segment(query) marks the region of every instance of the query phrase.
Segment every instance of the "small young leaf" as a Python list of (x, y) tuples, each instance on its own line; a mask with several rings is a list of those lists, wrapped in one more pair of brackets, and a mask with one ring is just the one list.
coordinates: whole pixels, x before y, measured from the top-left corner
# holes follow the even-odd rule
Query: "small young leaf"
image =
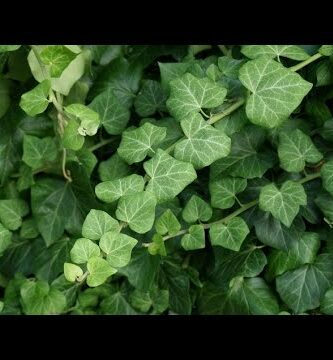
[(82, 148), (83, 145), (85, 140), (85, 137), (79, 133), (80, 124), (79, 126), (79, 124), (76, 120), (72, 119), (74, 120), (70, 120), (64, 129), (64, 133), (62, 139), (63, 146), (68, 149), (70, 149), (76, 151)]
[(49, 80), (45, 80), (42, 82), (33, 89), (26, 93), (21, 96), (20, 106), (28, 115), (33, 117), (45, 111), (49, 104), (48, 98), (51, 85)]
[(205, 246), (205, 236), (204, 229), (202, 225), (193, 225), (189, 227), (189, 233), (183, 236), (181, 240), (181, 244), (184, 249), (188, 251), (193, 250), (199, 249), (203, 249)]
[(154, 256), (155, 255), (167, 256), (165, 245), (163, 238), (160, 234), (155, 234), (153, 237), (152, 242), (149, 244), (148, 249), (149, 254)]
[(183, 219), (188, 223), (193, 223), (199, 220), (202, 221), (208, 221), (212, 216), (212, 210), (210, 206), (203, 200), (199, 197), (195, 195), (193, 195), (187, 203), (184, 208), (182, 214)]
[(88, 286), (93, 287), (94, 287), (98, 286), (102, 284), (111, 276), (117, 272), (117, 270), (110, 266), (108, 262), (105, 260), (99, 257), (94, 256), (96, 257), (92, 257), (88, 260), (87, 267), (89, 274), (87, 278), (87, 282)]
[(181, 229), (181, 225), (176, 217), (170, 209), (168, 209), (156, 220), (155, 224), (155, 228), (158, 234), (163, 235), (167, 234), (171, 235), (171, 236), (175, 234)]
[(323, 55), (325, 56), (329, 56), (333, 55), (333, 45), (323, 45), (319, 48), (318, 52)]
[(18, 229), (22, 224), (22, 217), (26, 216), (29, 212), (29, 208), (27, 204), (24, 200), (20, 199), (8, 199), (6, 200), (0, 200), (0, 221), (4, 227), (8, 229), (13, 231)]
[(71, 282), (74, 282), (83, 275), (83, 270), (78, 266), (74, 264), (70, 263), (64, 263), (64, 275), (67, 280)]
[(100, 254), (100, 250), (99, 246), (94, 243), (90, 240), (85, 238), (79, 238), (81, 239), (77, 239), (73, 247), (70, 252), (71, 259), (74, 263), (79, 264), (83, 264), (87, 262), (90, 258), (94, 257), (98, 257)]
[(69, 48), (62, 45), (49, 45), (43, 49), (40, 53), (40, 58), (44, 64), (49, 66), (50, 70), (51, 77), (59, 77), (68, 65), (74, 60), (77, 55), (71, 51)]
[(99, 114), (86, 106), (81, 104), (72, 104), (65, 107), (65, 111), (69, 114), (80, 120), (80, 125), (78, 129), (78, 133), (83, 136), (87, 135), (92, 136), (96, 134), (100, 124), (100, 119)]

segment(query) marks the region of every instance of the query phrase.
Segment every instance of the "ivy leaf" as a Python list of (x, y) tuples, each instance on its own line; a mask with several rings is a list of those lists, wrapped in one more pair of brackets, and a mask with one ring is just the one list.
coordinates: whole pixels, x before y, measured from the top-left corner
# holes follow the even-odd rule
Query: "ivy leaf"
[(313, 164), (317, 163), (321, 160), (323, 156), (317, 149), (310, 138), (299, 129), (295, 129), (291, 131), (284, 131), (279, 134), (278, 154), (280, 161), (280, 166), (285, 170), (291, 172), (299, 172), (303, 170), (306, 162)]
[(189, 233), (183, 236), (181, 240), (181, 244), (184, 249), (188, 251), (193, 250), (199, 249), (203, 249), (205, 246), (205, 238), (204, 227), (201, 225), (194, 225), (190, 226), (188, 231)]
[(247, 100), (246, 107), (246, 112), (250, 121), (257, 125), (269, 128), (273, 128), (278, 126), (289, 117), (294, 110), (298, 107), (305, 96), (312, 89), (312, 84), (306, 81), (298, 74), (287, 69), (282, 65), (273, 60), (267, 56), (262, 56), (243, 65), (239, 72), (239, 78), (243, 85), (252, 93)]
[(35, 282), (31, 281), (26, 281), (22, 286), (20, 291), (23, 310), (26, 315), (42, 315), (59, 314), (65, 309), (66, 305), (66, 299), (64, 295), (58, 290), (51, 286), (51, 288), (45, 281), (39, 281)]
[(322, 182), (324, 189), (328, 191), (332, 196), (333, 194), (333, 161), (327, 161), (321, 168), (321, 174)]
[(28, 92), (23, 94), (20, 103), (20, 107), (30, 116), (35, 116), (45, 111), (49, 104), (48, 98), (51, 85), (49, 80), (45, 80), (42, 82), (33, 89)]
[(163, 235), (167, 234), (171, 235), (171, 236), (176, 234), (181, 228), (181, 226), (177, 218), (170, 209), (168, 209), (156, 220), (155, 224), (155, 228), (158, 234)]
[(14, 51), (20, 48), (22, 46), (20, 45), (0, 45), (0, 53), (4, 52), (13, 51)]
[(227, 157), (218, 160), (211, 165), (211, 176), (213, 180), (223, 173), (236, 177), (240, 177), (250, 179), (258, 177), (262, 177), (265, 172), (271, 167), (272, 167), (275, 161), (275, 156), (271, 150), (262, 148), (266, 138), (266, 133), (264, 129), (261, 129), (255, 126), (250, 125), (243, 128), (240, 132), (236, 133), (232, 136), (232, 144), (230, 153)]
[(131, 174), (129, 173), (131, 173), (129, 165), (116, 153), (115, 154), (111, 156), (108, 160), (100, 162), (98, 169), (99, 176), (102, 182), (115, 180), (126, 176)]
[(305, 51), (305, 50), (298, 46), (294, 45), (247, 45), (242, 47), (241, 52), (250, 59), (254, 59), (261, 56), (267, 56), (273, 58), (277, 57), (279, 60), (279, 57), (284, 57), (295, 60), (299, 60), (299, 61), (308, 59), (310, 57)]
[(145, 124), (138, 128), (133, 130), (129, 130), (125, 131), (122, 135), (122, 140), (117, 150), (120, 157), (124, 159), (128, 164), (132, 164), (144, 160), (147, 155), (153, 155), (157, 146), (159, 145), (166, 136), (166, 129), (153, 125), (149, 123), (145, 123)]
[(306, 264), (294, 270), (289, 271), (276, 278), (276, 288), (282, 299), (296, 314), (309, 310), (317, 308), (320, 304), (320, 301), (329, 287), (333, 285), (333, 277), (332, 254), (320, 254), (313, 264)]
[(333, 55), (333, 45), (323, 45), (319, 48), (318, 52), (323, 55), (325, 56), (329, 56)]
[(49, 66), (50, 70), (51, 77), (59, 77), (65, 69), (75, 58), (77, 54), (72, 52), (69, 48), (62, 45), (51, 45), (44, 48), (40, 53), (40, 58), (44, 64)]
[(12, 239), (12, 232), (7, 229), (0, 223), (0, 255), (8, 248), (11, 243)]
[(116, 180), (106, 181), (99, 184), (95, 187), (95, 192), (97, 197), (101, 200), (107, 203), (112, 203), (120, 198), (125, 195), (129, 195), (144, 191), (144, 180), (142, 176), (133, 174), (126, 177), (117, 179)]
[(83, 270), (78, 266), (74, 264), (70, 263), (64, 263), (64, 275), (67, 280), (71, 282), (74, 282), (78, 280), (83, 274)]
[(154, 193), (159, 204), (160, 203), (172, 199), (176, 196), (188, 185), (195, 180), (197, 176), (193, 166), (189, 163), (177, 160), (159, 148), (154, 157), (150, 160), (145, 162), (143, 166), (146, 172), (150, 177), (146, 190)]
[(329, 315), (333, 315), (333, 288), (331, 288), (327, 290), (324, 296), (321, 301), (320, 306), (320, 311), (325, 314)]
[(83, 224), (82, 229), (82, 235), (86, 238), (92, 240), (100, 240), (103, 235), (109, 232), (119, 232), (120, 230), (118, 221), (113, 218), (107, 213), (101, 210), (92, 209), (88, 214)]
[(216, 208), (225, 209), (232, 207), (235, 203), (236, 195), (237, 194), (245, 190), (247, 183), (246, 179), (230, 177), (226, 177), (219, 180), (214, 180), (209, 183), (209, 189), (211, 196), (211, 205)]
[(169, 94), (170, 90), (170, 82), (178, 78), (184, 74), (185, 74), (188, 69), (189, 69), (190, 65), (189, 63), (165, 63), (159, 62), (158, 65), (160, 70), (161, 78), (161, 84), (164, 90)]
[(90, 258), (94, 257), (98, 257), (100, 254), (100, 250), (98, 245), (97, 245), (92, 241), (88, 239), (84, 238), (81, 238), (76, 240), (73, 247), (70, 252), (71, 259), (74, 263), (79, 264), (83, 264), (87, 262)]
[(170, 82), (171, 93), (167, 102), (167, 106), (171, 115), (180, 121), (194, 112), (198, 112), (204, 109), (210, 109), (218, 106), (222, 104), (225, 98), (227, 91), (225, 88), (207, 78), (198, 78), (187, 72), (186, 74)]
[(237, 79), (239, 74), (240, 67), (244, 64), (244, 60), (240, 60), (231, 58), (227, 56), (223, 56), (218, 59), (218, 67), (221, 72), (226, 76), (233, 79)]
[(279, 190), (274, 183), (272, 183), (263, 187), (261, 190), (259, 198), (259, 205), (261, 209), (265, 211), (269, 211), (276, 219), (281, 221), (285, 226), (290, 227), (294, 219), (298, 213), (300, 205), (307, 205), (307, 197), (303, 187), (300, 183), (293, 182), (288, 180), (282, 184)]
[(22, 160), (29, 166), (33, 169), (37, 169), (41, 167), (46, 163), (55, 161), (57, 157), (57, 147), (54, 139), (50, 137), (46, 137), (41, 139), (37, 137), (25, 134), (23, 142), (23, 155)]
[(213, 246), (221, 246), (228, 249), (235, 251), (239, 251), (240, 248), (247, 235), (249, 234), (249, 230), (247, 225), (243, 219), (239, 217), (234, 217), (225, 224), (221, 223), (213, 224), (210, 228), (209, 233), (211, 242)]
[(208, 221), (212, 216), (212, 210), (210, 206), (206, 202), (196, 195), (193, 195), (187, 203), (184, 208), (182, 214), (184, 220), (188, 223), (193, 223), (199, 220), (202, 221)]
[(134, 103), (136, 113), (140, 116), (144, 117), (149, 116), (154, 114), (158, 111), (165, 111), (166, 109), (165, 104), (167, 97), (162, 88), (159, 82), (152, 80), (145, 80), (140, 91), (137, 96)]
[(83, 145), (85, 140), (85, 137), (79, 133), (80, 124), (75, 120), (74, 119), (69, 121), (64, 129), (64, 133), (62, 139), (63, 146), (68, 149), (70, 149), (76, 151), (82, 148)]
[(65, 107), (66, 113), (71, 115), (80, 120), (80, 125), (78, 129), (78, 133), (83, 136), (87, 135), (92, 136), (96, 134), (100, 124), (100, 119), (99, 114), (86, 106), (81, 104), (72, 104)]
[(13, 231), (18, 229), (22, 224), (22, 217), (26, 216), (29, 212), (29, 208), (27, 204), (24, 200), (20, 199), (7, 199), (5, 200), (0, 200), (0, 221), (4, 227), (8, 229)]
[(103, 314), (110, 315), (137, 315), (136, 311), (132, 308), (125, 298), (121, 292), (116, 292), (118, 293), (113, 294), (107, 298), (102, 301), (101, 306), (101, 310)]
[(267, 272), (270, 278), (274, 278), (279, 275), (280, 275), (289, 270), (292, 270), (302, 265), (306, 264), (310, 264), (314, 262), (318, 251), (320, 246), (320, 241), (318, 233), (306, 232), (300, 236), (299, 241), (295, 242), (294, 246), (288, 251), (274, 250), (271, 252), (268, 258), (269, 259)]
[(124, 234), (112, 232), (106, 232), (101, 238), (99, 245), (103, 252), (107, 253), (107, 260), (110, 265), (116, 268), (125, 266), (130, 262), (131, 254), (132, 250), (138, 241), (132, 237)]
[(101, 122), (103, 126), (108, 133), (112, 135), (118, 135), (122, 133), (126, 127), (128, 122), (130, 118), (130, 112), (127, 107), (122, 104), (115, 95), (111, 89), (106, 90), (96, 97), (94, 99), (89, 106), (94, 111), (99, 114)]
[(152, 242), (149, 244), (148, 249), (149, 254), (155, 256), (153, 255), (157, 255), (166, 256), (167, 254), (163, 237), (159, 234), (155, 234), (152, 239)]
[(143, 234), (147, 232), (152, 228), (154, 221), (155, 216), (156, 198), (152, 193), (148, 191), (138, 193), (124, 196), (120, 198), (116, 212), (116, 217), (120, 220), (126, 222), (132, 230), (140, 234)]
[(87, 278), (87, 285), (91, 287), (95, 287), (100, 285), (104, 283), (108, 278), (117, 272), (117, 270), (110, 266), (108, 262), (105, 260), (99, 257), (95, 256), (96, 257), (92, 257), (88, 260), (87, 267), (89, 274)]
[(180, 122), (187, 139), (177, 143), (174, 152), (174, 156), (179, 160), (192, 163), (195, 168), (199, 169), (209, 165), (215, 161), (228, 155), (230, 151), (231, 141), (229, 137), (222, 131), (216, 129), (205, 122), (200, 114), (193, 114)]

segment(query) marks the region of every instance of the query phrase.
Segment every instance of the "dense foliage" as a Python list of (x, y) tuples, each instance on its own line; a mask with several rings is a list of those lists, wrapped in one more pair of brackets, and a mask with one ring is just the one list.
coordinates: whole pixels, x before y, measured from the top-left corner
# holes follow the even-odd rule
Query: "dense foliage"
[(0, 314), (333, 314), (333, 117), (333, 45), (280, 45), (102, 46), (50, 45), (34, 46), (0, 45)]

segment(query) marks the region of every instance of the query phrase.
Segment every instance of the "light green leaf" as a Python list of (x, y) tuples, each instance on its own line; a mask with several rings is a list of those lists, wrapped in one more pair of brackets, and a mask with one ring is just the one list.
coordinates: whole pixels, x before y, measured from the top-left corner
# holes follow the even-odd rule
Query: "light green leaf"
[(193, 223), (199, 220), (205, 222), (209, 220), (212, 216), (212, 210), (209, 204), (206, 203), (206, 202), (196, 195), (193, 195), (190, 199), (186, 204), (183, 210), (182, 215), (183, 219), (188, 223)]
[(42, 82), (33, 89), (28, 92), (24, 93), (21, 98), (20, 106), (28, 115), (33, 117), (45, 111), (48, 106), (49, 102), (48, 98), (51, 85), (49, 80), (45, 80)]
[(300, 183), (295, 182), (288, 180), (282, 184), (279, 190), (274, 183), (269, 184), (263, 187), (261, 190), (259, 198), (259, 205), (261, 209), (265, 211), (269, 211), (276, 219), (281, 221), (285, 226), (290, 227), (294, 219), (298, 213), (300, 205), (307, 205), (307, 197), (303, 187)]
[(64, 133), (62, 139), (63, 146), (68, 149), (70, 149), (76, 151), (82, 148), (83, 145), (85, 140), (85, 137), (79, 133), (80, 124), (75, 120), (73, 119), (69, 121), (64, 129)]
[(329, 56), (333, 55), (333, 45), (323, 45), (319, 48), (318, 52), (323, 55), (325, 56)]
[(331, 286), (331, 288), (327, 290), (324, 296), (321, 301), (320, 306), (320, 311), (325, 314), (329, 315), (333, 315), (333, 289)]
[(165, 104), (167, 97), (159, 82), (152, 80), (145, 80), (139, 93), (138, 93), (134, 103), (136, 113), (140, 116), (144, 117), (152, 115), (159, 111), (165, 111), (166, 109)]
[(86, 238), (92, 240), (99, 240), (105, 233), (110, 232), (119, 232), (120, 230), (118, 221), (113, 218), (107, 213), (101, 210), (92, 209), (88, 214), (83, 224), (82, 229), (82, 235)]
[(289, 117), (294, 110), (299, 106), (305, 96), (312, 89), (312, 84), (306, 81), (298, 74), (285, 68), (284, 66), (266, 56), (262, 56), (243, 65), (239, 72), (239, 78), (243, 85), (252, 92), (246, 103), (246, 112), (250, 121), (257, 125), (269, 128), (273, 128), (278, 126)]
[(14, 51), (20, 48), (22, 46), (20, 45), (0, 45), (0, 53), (10, 51)]
[(99, 165), (98, 171), (101, 181), (110, 181), (118, 179), (126, 176), (131, 174), (129, 173), (131, 173), (129, 165), (116, 153), (115, 154), (111, 156), (108, 160), (104, 161), (101, 161)]
[(86, 106), (81, 104), (72, 104), (65, 107), (66, 113), (72, 115), (76, 118), (80, 120), (80, 126), (78, 129), (78, 133), (83, 136), (87, 135), (92, 136), (96, 134), (100, 124), (100, 119), (99, 114)]
[(128, 122), (130, 118), (130, 112), (127, 107), (120, 103), (118, 99), (115, 95), (112, 89), (107, 89), (99, 95), (90, 103), (89, 107), (93, 110), (99, 114), (102, 124), (105, 129), (109, 134), (114, 135), (118, 135), (122, 133), (126, 127)]
[(147, 155), (152, 156), (155, 152), (156, 148), (162, 141), (166, 136), (166, 129), (158, 126), (153, 125), (149, 123), (145, 123), (145, 124), (134, 130), (129, 130), (125, 131), (122, 135), (122, 140), (117, 150), (120, 157), (124, 159), (128, 164), (132, 164), (144, 160)]
[(129, 195), (144, 191), (144, 180), (142, 176), (135, 174), (133, 174), (126, 177), (100, 183), (95, 187), (95, 192), (97, 197), (101, 200), (107, 203), (111, 203), (117, 200), (121, 197), (125, 195)]
[(83, 274), (83, 270), (78, 266), (74, 264), (70, 263), (64, 263), (64, 275), (67, 280), (71, 282), (73, 282), (78, 281), (78, 280)]
[(204, 109), (210, 109), (218, 106), (222, 104), (225, 98), (227, 91), (225, 88), (218, 84), (207, 78), (198, 78), (187, 72), (186, 74), (170, 82), (171, 93), (167, 102), (167, 106), (171, 115), (180, 121), (194, 112), (198, 112)]
[(268, 266), (267, 273), (270, 278), (274, 278), (279, 275), (280, 275), (289, 270), (291, 270), (305, 264), (310, 264), (314, 262), (315, 258), (320, 246), (320, 241), (318, 233), (304, 232), (300, 237), (299, 241), (297, 241), (291, 249), (286, 252), (279, 250), (273, 250), (270, 254), (268, 258)]
[(41, 167), (46, 163), (55, 161), (57, 157), (58, 153), (56, 144), (54, 138), (46, 137), (41, 139), (37, 137), (30, 135), (25, 134), (23, 141), (23, 155), (22, 160), (29, 166), (33, 169), (37, 169)]
[(76, 240), (74, 245), (70, 252), (71, 259), (74, 263), (79, 264), (83, 264), (87, 262), (90, 258), (94, 257), (98, 257), (100, 254), (100, 250), (99, 246), (92, 241), (88, 239), (84, 238), (81, 238)]
[(99, 257), (95, 256), (96, 257), (92, 257), (88, 260), (87, 267), (89, 274), (87, 278), (87, 285), (91, 287), (95, 287), (100, 285), (104, 283), (108, 278), (117, 272), (117, 270), (110, 266), (108, 262), (105, 260)]
[(43, 281), (39, 281), (35, 282), (27, 280), (22, 286), (20, 290), (21, 297), (21, 301), (24, 313), (27, 315), (44, 315), (59, 314), (65, 309), (66, 305), (66, 297), (58, 290), (51, 286), (51, 288), (47, 283)]
[(317, 163), (321, 160), (323, 156), (317, 149), (313, 143), (310, 137), (298, 129), (293, 129), (295, 130), (282, 131), (279, 135), (278, 155), (280, 160), (280, 166), (285, 170), (291, 172), (299, 172), (303, 170), (306, 162), (313, 164)]
[(188, 231), (189, 233), (183, 236), (181, 240), (181, 244), (184, 249), (188, 251), (190, 250), (203, 249), (205, 246), (205, 234), (204, 229), (202, 225), (193, 225), (191, 226), (190, 226)]
[(260, 56), (264, 55), (273, 58), (277, 57), (279, 60), (279, 57), (284, 57), (295, 60), (305, 60), (310, 57), (305, 51), (305, 50), (298, 46), (294, 45), (247, 45), (242, 47), (241, 52), (250, 59), (254, 59)]
[(143, 166), (146, 172), (150, 177), (146, 190), (154, 193), (157, 199), (158, 203), (173, 199), (176, 196), (188, 185), (195, 180), (197, 176), (193, 166), (189, 163), (177, 160), (159, 148), (154, 157), (150, 160), (145, 162)]
[(243, 219), (239, 217), (234, 217), (225, 224), (221, 223), (213, 224), (210, 228), (209, 233), (211, 242), (213, 246), (221, 246), (228, 249), (235, 251), (239, 251), (240, 248), (247, 235), (249, 234), (249, 230), (247, 225)]
[(332, 196), (333, 194), (333, 160), (326, 162), (321, 168), (321, 177), (323, 186)]
[(4, 227), (8, 229), (13, 231), (18, 229), (22, 224), (22, 218), (29, 213), (29, 208), (27, 204), (24, 200), (20, 199), (8, 199), (4, 200), (0, 200), (0, 221)]
[(313, 264), (306, 264), (294, 270), (289, 271), (276, 278), (276, 288), (282, 299), (296, 314), (309, 310), (317, 308), (320, 304), (320, 301), (329, 287), (333, 285), (333, 268), (332, 263), (333, 259), (331, 254), (320, 254)]
[(155, 216), (156, 198), (152, 193), (148, 191), (142, 192), (131, 195), (127, 195), (120, 198), (116, 212), (116, 217), (120, 220), (128, 223), (129, 227), (134, 231), (141, 234), (148, 232), (152, 228), (154, 221)]
[(59, 77), (65, 69), (75, 58), (78, 55), (63, 45), (49, 45), (43, 49), (40, 53), (40, 58), (44, 64), (49, 66), (50, 73), (51, 77)]
[(152, 239), (152, 242), (149, 244), (148, 249), (149, 254), (155, 256), (153, 255), (157, 255), (166, 256), (167, 254), (164, 241), (162, 235), (158, 234), (155, 234)]
[(101, 238), (99, 245), (103, 252), (107, 253), (107, 260), (110, 265), (117, 268), (126, 266), (129, 262), (131, 257), (132, 250), (138, 241), (132, 237), (124, 234), (112, 232), (106, 232)]
[(155, 228), (158, 234), (163, 235), (168, 234), (172, 236), (173, 235), (177, 233), (181, 228), (181, 226), (177, 218), (170, 209), (168, 209), (156, 220), (155, 224)]
[(226, 156), (230, 153), (231, 141), (229, 137), (222, 131), (216, 129), (205, 121), (200, 114), (193, 114), (181, 121), (181, 126), (187, 138), (176, 145), (174, 152), (174, 156), (179, 160), (192, 163), (195, 168), (199, 169), (209, 165), (215, 161)]
[(0, 223), (0, 255), (8, 248), (12, 241), (12, 232), (7, 229)]
[(247, 183), (246, 179), (230, 177), (224, 177), (223, 179), (211, 181), (209, 184), (209, 189), (211, 196), (211, 205), (216, 208), (225, 209), (232, 207), (235, 203), (236, 195), (237, 194), (245, 190)]

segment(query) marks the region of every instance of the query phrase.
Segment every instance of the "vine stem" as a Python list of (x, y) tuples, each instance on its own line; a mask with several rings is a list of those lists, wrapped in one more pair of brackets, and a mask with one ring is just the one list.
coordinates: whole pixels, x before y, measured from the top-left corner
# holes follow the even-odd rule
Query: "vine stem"
[(88, 150), (93, 152), (94, 151), (95, 151), (100, 148), (108, 144), (113, 142), (116, 139), (114, 138), (110, 139), (107, 139), (103, 140), (100, 142), (90, 147)]
[(229, 115), (240, 107), (245, 103), (245, 99), (243, 98), (237, 101), (232, 105), (222, 112), (214, 115), (212, 116), (211, 117), (207, 122), (211, 125), (215, 123), (225, 117)]
[(295, 71), (297, 71), (311, 63), (315, 61), (324, 55), (321, 54), (319, 53), (314, 54), (314, 55), (307, 59), (302, 62), (298, 63), (298, 64), (288, 68), (290, 69), (289, 70), (297, 72)]
[(64, 177), (68, 182), (72, 182), (72, 178), (70, 176), (69, 170), (66, 170), (66, 155), (67, 153), (65, 148), (63, 148), (62, 166), (62, 172)]
[[(259, 203), (259, 199), (256, 199), (246, 204), (245, 204), (230, 214), (225, 217), (221, 219), (211, 223), (203, 224), (204, 229), (208, 229), (215, 224), (220, 224), (228, 222), (228, 221), (256, 205)], [(317, 178), (321, 177), (320, 171), (316, 173), (310, 174), (299, 180), (295, 182), (297, 182), (301, 184), (311, 181)], [(187, 233), (188, 233), (189, 229), (183, 229), (173, 235), (168, 235), (163, 237), (164, 242), (165, 241), (169, 239), (183, 235)], [(148, 242), (143, 246), (149, 246)]]

